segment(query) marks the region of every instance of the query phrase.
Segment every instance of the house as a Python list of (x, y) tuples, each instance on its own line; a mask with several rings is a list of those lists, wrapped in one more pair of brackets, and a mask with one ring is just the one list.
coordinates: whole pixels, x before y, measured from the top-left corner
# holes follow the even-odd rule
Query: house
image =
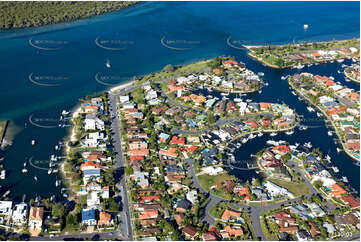
[(341, 186), (336, 183), (337, 184), (333, 184), (331, 187), (331, 192), (332, 196), (339, 198), (344, 194), (346, 193), (346, 190), (341, 187)]
[(159, 201), (159, 196), (157, 195), (153, 195), (149, 196), (142, 196), (140, 197), (138, 202), (141, 203), (147, 203), (155, 201)]
[(217, 167), (211, 166), (207, 167), (202, 168), (202, 171), (206, 174), (213, 176), (217, 175), (223, 172), (224, 172), (223, 168), (218, 166)]
[(326, 223), (323, 224), (323, 228), (324, 228), (326, 229), (328, 234), (331, 235), (333, 235), (336, 231), (335, 227), (331, 224), (326, 222)]
[(300, 230), (296, 233), (296, 237), (298, 241), (311, 241), (312, 239), (311, 235), (305, 230)]
[(88, 226), (93, 226), (97, 225), (97, 220), (96, 216), (97, 210), (93, 209), (83, 209), (82, 212), (82, 224), (84, 224)]
[(291, 223), (295, 222), (295, 218), (291, 217), (288, 213), (284, 211), (281, 211), (276, 213), (275, 212), (274, 216), (277, 222), (278, 221), (288, 221), (286, 222)]
[(225, 229), (226, 229), (226, 231), (230, 237), (237, 237), (243, 235), (243, 229), (239, 226), (232, 226), (232, 227), (229, 225), (227, 225)]
[(191, 208), (191, 204), (188, 200), (182, 199), (184, 200), (180, 200), (176, 205), (176, 211), (182, 213), (186, 213), (188, 209), (189, 210)]
[(267, 181), (264, 185), (267, 191), (272, 197), (281, 196), (289, 195), (289, 191), (288, 193), (287, 189), (281, 187), (269, 181)]
[(149, 219), (153, 219), (157, 218), (159, 214), (158, 210), (151, 210), (147, 211), (143, 211), (139, 213), (138, 218), (140, 220)]
[(290, 150), (289, 146), (287, 145), (278, 145), (274, 147), (273, 146), (272, 151), (273, 153), (283, 155), (289, 152)]
[(235, 187), (233, 190), (234, 193), (240, 196), (244, 196), (244, 200), (250, 200), (250, 196), (248, 187), (242, 186), (237, 186), (239, 187)]
[(148, 178), (149, 174), (148, 172), (143, 172), (135, 171), (131, 176), (141, 188), (147, 188), (149, 186), (149, 182), (147, 176)]
[(174, 158), (177, 158), (178, 156), (177, 149), (173, 147), (169, 148), (168, 150), (162, 149), (159, 150), (159, 154), (162, 155)]
[(269, 110), (272, 106), (272, 104), (270, 103), (260, 102), (259, 104), (260, 108), (262, 111)]
[(42, 227), (43, 221), (44, 207), (36, 207), (32, 206), (30, 209), (29, 216), (29, 220), (28, 224), (29, 232), (30, 232), (32, 236), (37, 236), (40, 234)]
[(344, 196), (340, 198), (353, 209), (361, 207), (360, 206), (360, 201), (355, 198), (355, 197), (351, 195), (346, 195), (348, 196)]
[(320, 230), (316, 224), (312, 222), (309, 222), (310, 228), (311, 226), (310, 233), (313, 238), (321, 234)]
[(15, 225), (21, 226), (24, 225), (28, 216), (28, 205), (25, 203), (18, 203), (20, 204), (16, 204), (13, 210), (12, 219), (12, 224)]
[(104, 125), (104, 121), (97, 117), (96, 115), (92, 114), (88, 114), (85, 119), (84, 121), (84, 125), (83, 125), (85, 130), (99, 130), (104, 131), (105, 127)]
[(215, 231), (207, 231), (209, 232), (204, 232), (202, 235), (203, 241), (218, 241), (220, 239)]
[(223, 213), (221, 217), (222, 221), (227, 222), (230, 220), (234, 220), (236, 221), (240, 220), (241, 216), (241, 213), (239, 212), (234, 211), (227, 209), (223, 212)]
[(96, 169), (103, 169), (103, 167), (97, 164), (93, 161), (89, 160), (90, 161), (86, 161), (80, 165), (80, 170), (82, 171)]
[(183, 137), (173, 136), (170, 142), (172, 144), (184, 145), (185, 143), (185, 138)]
[(196, 190), (190, 190), (192, 191), (188, 191), (186, 195), (187, 200), (191, 202), (193, 204), (195, 204), (196, 203), (198, 199), (197, 192)]
[(102, 169), (87, 169), (83, 171), (83, 180), (86, 185), (87, 183), (87, 182), (91, 180), (95, 180), (99, 181), (100, 180), (101, 170)]
[(168, 138), (171, 136), (165, 133), (161, 133), (159, 136), (159, 141), (163, 143), (166, 143), (168, 139)]
[(13, 205), (12, 201), (0, 201), (0, 216), (7, 216), (11, 215), (12, 211), (12, 205)]
[(194, 227), (190, 225), (187, 226), (182, 229), (182, 231), (185, 235), (187, 238), (194, 239), (198, 234), (198, 230)]

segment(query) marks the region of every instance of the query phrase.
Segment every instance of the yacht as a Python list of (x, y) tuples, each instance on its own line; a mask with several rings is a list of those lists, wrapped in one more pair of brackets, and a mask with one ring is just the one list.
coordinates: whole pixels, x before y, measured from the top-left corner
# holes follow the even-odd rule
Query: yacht
[(277, 134), (278, 133), (273, 132), (269, 134), (271, 135), (269, 136), (276, 136)]
[(344, 183), (348, 183), (348, 180), (346, 176), (344, 176), (343, 175), (342, 180)]
[(315, 111), (312, 107), (308, 106), (307, 105), (307, 110), (310, 112), (314, 112)]
[(287, 135), (291, 135), (295, 132), (293, 130), (285, 132), (286, 134)]
[(38, 180), (37, 176), (34, 176), (34, 180), (37, 181), (38, 181)]
[(252, 100), (250, 99), (246, 99), (246, 102), (252, 102)]
[(211, 95), (207, 95), (207, 98), (211, 98), (210, 99), (214, 97)]
[(228, 93), (221, 93), (222, 96), (228, 96), (230, 94)]
[(247, 138), (243, 138), (241, 142), (244, 143), (245, 143), (249, 140)]
[(262, 90), (259, 90), (258, 93), (261, 94), (262, 92)]
[(273, 140), (267, 140), (266, 143), (270, 145), (276, 145), (279, 143)]
[(322, 114), (318, 112), (316, 113), (317, 117), (322, 117)]
[(107, 60), (105, 65), (106, 65), (107, 68), (110, 68), (111, 66), (110, 62), (111, 61)]
[(29, 171), (25, 168), (24, 168), (20, 171), (23, 173), (27, 173)]
[(56, 180), (55, 185), (57, 187), (61, 185), (61, 180)]
[(308, 24), (304, 24), (303, 27), (306, 31), (309, 27), (309, 25)]
[(337, 167), (333, 166), (331, 167), (336, 174), (337, 172), (338, 174), (339, 170)]
[(2, 170), (0, 174), (0, 179), (3, 179), (3, 181), (6, 177), (6, 170)]
[(267, 86), (270, 84), (267, 82), (265, 82), (264, 85)]
[(341, 149), (337, 147), (337, 149), (336, 147), (337, 152), (341, 152), (343, 150)]
[(304, 146), (308, 148), (312, 148), (312, 146), (311, 142), (307, 142), (309, 143), (304, 143)]
[(50, 168), (47, 173), (48, 173), (49, 176), (52, 172), (52, 169)]
[(252, 139), (256, 137), (256, 135), (252, 134), (248, 137), (248, 139)]
[(299, 128), (299, 130), (307, 130), (307, 126), (303, 125), (302, 124)]
[(35, 140), (32, 140), (31, 143), (34, 147), (35, 144)]
[(337, 62), (342, 63), (344, 60), (345, 59), (337, 59)]
[(71, 112), (64, 110), (62, 111), (62, 115), (64, 115), (64, 116), (69, 114)]
[(327, 132), (328, 136), (332, 136), (332, 132), (330, 131)]
[(264, 76), (264, 74), (265, 73), (261, 72), (256, 73), (260, 76)]
[(295, 96), (296, 96), (296, 94), (293, 90), (291, 93)]
[(326, 157), (326, 160), (330, 163), (331, 162), (331, 158), (328, 154)]
[(263, 135), (263, 133), (261, 132), (257, 134), (258, 137), (262, 137)]
[(304, 64), (303, 66), (300, 62), (296, 67), (297, 69), (301, 69), (304, 68)]

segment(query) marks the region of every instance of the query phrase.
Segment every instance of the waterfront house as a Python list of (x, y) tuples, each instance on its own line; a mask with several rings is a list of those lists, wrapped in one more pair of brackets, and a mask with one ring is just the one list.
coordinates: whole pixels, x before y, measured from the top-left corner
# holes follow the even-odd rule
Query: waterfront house
[(97, 225), (97, 219), (96, 214), (97, 216), (97, 210), (95, 209), (83, 209), (82, 212), (82, 224), (88, 225), (89, 226), (93, 226)]
[(89, 180), (90, 181), (94, 181), (94, 180), (99, 182), (100, 180), (101, 169), (97, 168), (95, 169), (87, 169), (83, 171), (83, 180), (84, 184), (87, 184)]
[(12, 224), (14, 225), (21, 226), (25, 224), (28, 216), (28, 205), (25, 203), (19, 203), (14, 206), (12, 217)]
[(347, 193), (345, 189), (340, 186), (340, 185), (336, 183), (337, 184), (333, 184), (331, 187), (331, 192), (332, 196), (337, 197), (335, 198), (340, 198), (343, 194)]
[(10, 216), (12, 213), (12, 208), (13, 202), (11, 201), (0, 201), (0, 216)]
[(342, 196), (341, 199), (353, 209), (359, 208), (360, 206), (360, 201), (355, 198), (355, 197), (351, 195), (346, 195), (348, 196)]
[(224, 169), (222, 167), (216, 166), (218, 167), (213, 166), (209, 166), (207, 167), (203, 167), (202, 169), (203, 173), (213, 176), (217, 175), (224, 172)]
[(104, 121), (97, 117), (96, 115), (92, 114), (87, 114), (85, 119), (84, 122), (83, 126), (85, 130), (99, 130), (104, 131), (105, 127), (104, 125)]
[(264, 186), (269, 194), (273, 197), (289, 195), (289, 191), (288, 193), (287, 189), (281, 187), (269, 181), (267, 181), (264, 185)]
[(33, 207), (30, 208), (29, 216), (28, 229), (32, 236), (38, 236), (40, 233), (42, 228), (44, 211), (44, 207), (31, 206)]

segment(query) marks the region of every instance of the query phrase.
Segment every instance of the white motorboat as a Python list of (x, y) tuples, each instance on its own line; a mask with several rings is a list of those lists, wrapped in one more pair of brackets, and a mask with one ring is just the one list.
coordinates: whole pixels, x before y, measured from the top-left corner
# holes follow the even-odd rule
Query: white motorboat
[(241, 102), (244, 101), (240, 98), (236, 98), (232, 101), (237, 102)]
[(4, 180), (5, 178), (6, 180), (6, 170), (2, 170), (0, 174), (0, 179)]
[(222, 96), (228, 96), (230, 94), (228, 93), (221, 93)]
[(318, 112), (316, 113), (317, 117), (322, 117), (322, 114)]
[(253, 139), (257, 136), (253, 134), (252, 134), (247, 138), (249, 139)]
[(270, 145), (276, 145), (279, 143), (273, 140), (267, 140), (266, 143)]
[(297, 69), (301, 69), (304, 68), (304, 64), (303, 66), (300, 62), (296, 67)]
[(295, 96), (297, 95), (294, 91), (290, 92)]
[(343, 150), (341, 149), (337, 147), (337, 149), (336, 147), (337, 152), (341, 152)]
[(331, 162), (331, 157), (329, 155), (325, 155), (327, 156), (325, 157), (328, 162)]
[(303, 125), (302, 124), (299, 128), (299, 130), (307, 130), (307, 126)]
[(291, 135), (295, 132), (291, 130), (291, 131), (284, 132), (287, 134), (285, 135)]
[(304, 24), (303, 27), (306, 31), (309, 27), (309, 25), (308, 24)]
[(38, 180), (37, 176), (34, 176), (34, 180), (37, 181), (38, 181)]
[(344, 176), (343, 175), (342, 180), (344, 183), (348, 183), (349, 182), (346, 176)]
[(337, 59), (337, 62), (342, 63), (344, 60), (345, 59)]
[(263, 133), (261, 132), (257, 134), (258, 137), (262, 137), (263, 135)]
[(278, 133), (273, 132), (269, 134), (271, 135), (269, 136), (276, 136), (277, 134)]
[(310, 112), (314, 112), (316, 110), (312, 108), (313, 107), (307, 106), (307, 110)]
[(252, 100), (250, 99), (246, 99), (246, 102), (252, 102)]
[(247, 138), (243, 138), (241, 142), (244, 143), (245, 143), (249, 140)]
[(27, 173), (29, 171), (25, 168), (24, 168), (20, 171), (23, 173)]
[(286, 80), (286, 76), (281, 76), (281, 80)]
[(49, 176), (52, 172), (52, 169), (49, 169), (47, 173), (48, 173)]
[(332, 136), (332, 132), (330, 131), (327, 132), (328, 136)]
[(259, 90), (258, 93), (261, 94), (262, 92), (262, 90)]
[(57, 187), (61, 185), (61, 180), (56, 180), (55, 185)]
[(106, 65), (107, 68), (110, 68), (111, 66), (110, 62), (111, 61), (107, 60), (105, 65)]
[(304, 146), (307, 148), (312, 148), (312, 146), (311, 142), (307, 142), (303, 144), (305, 145)]
[(207, 98), (211, 98), (210, 99), (214, 97), (211, 95), (207, 95)]
[(265, 73), (261, 72), (256, 73), (260, 76), (264, 76), (264, 74)]
[(33, 146), (35, 145), (36, 141), (34, 140), (32, 140), (31, 143)]
[(267, 86), (270, 84), (268, 82), (264, 82), (264, 85)]
[(342, 73), (340, 70), (336, 71), (340, 74)]
[(64, 115), (64, 116), (69, 114), (71, 112), (64, 110), (62, 111), (62, 115)]
[(337, 167), (333, 166), (331, 167), (336, 174), (337, 172), (338, 174), (339, 170)]

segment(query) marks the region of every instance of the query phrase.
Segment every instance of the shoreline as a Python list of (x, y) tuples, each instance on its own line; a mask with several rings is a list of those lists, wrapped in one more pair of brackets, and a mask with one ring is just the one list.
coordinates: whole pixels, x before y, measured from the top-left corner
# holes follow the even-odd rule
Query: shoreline
[(347, 74), (347, 73), (344, 69), (344, 72), (343, 72), (346, 78), (354, 82), (359, 83), (360, 83), (360, 80), (355, 79), (351, 77), (348, 75)]
[[(328, 121), (330, 121), (337, 136), (340, 140), (342, 140), (338, 131), (337, 127), (334, 123), (333, 121), (326, 112), (317, 105), (313, 103), (310, 99), (303, 95), (298, 89), (294, 88), (293, 84), (288, 81), (288, 82), (292, 88), (294, 90), (305, 100), (322, 112), (325, 117), (326, 117)], [(342, 142), (340, 142), (342, 146), (344, 152), (350, 157), (358, 162), (360, 162), (360, 160), (355, 157), (347, 148), (346, 150), (345, 144)]]

